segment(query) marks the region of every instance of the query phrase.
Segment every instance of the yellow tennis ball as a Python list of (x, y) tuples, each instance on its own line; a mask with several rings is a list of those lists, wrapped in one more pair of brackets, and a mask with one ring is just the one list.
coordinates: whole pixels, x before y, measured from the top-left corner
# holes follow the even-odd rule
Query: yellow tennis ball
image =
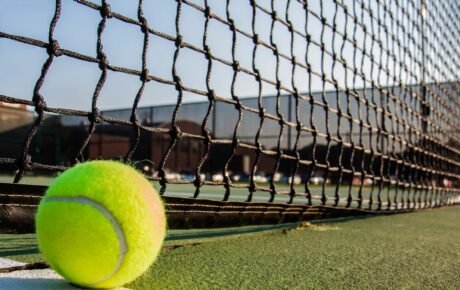
[(166, 221), (164, 208), (160, 198), (148, 180), (133, 168), (120, 162), (106, 161), (93, 161), (80, 164), (62, 173), (51, 185), (40, 203), (36, 217), (36, 229), (39, 247), (46, 260), (53, 269), (74, 284), (94, 288), (111, 288), (120, 286), (133, 280), (145, 271), (155, 259), (160, 251), (166, 233)]

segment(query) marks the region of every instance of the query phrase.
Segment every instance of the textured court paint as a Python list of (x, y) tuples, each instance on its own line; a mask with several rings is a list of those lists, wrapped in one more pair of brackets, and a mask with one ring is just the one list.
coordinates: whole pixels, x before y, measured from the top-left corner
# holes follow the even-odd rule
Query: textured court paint
[(0, 269), (2, 268), (6, 268), (20, 266), (25, 265), (25, 263), (24, 262), (20, 262), (13, 260), (4, 258), (0, 258)]
[[(460, 237), (460, 206), (389, 216), (329, 221), (338, 230), (320, 232), (307, 229), (290, 231), (285, 235), (281, 230), (255, 234), (227, 235), (232, 229), (169, 230), (169, 245), (202, 242), (198, 237), (206, 238), (206, 243), (162, 252), (157, 262), (141, 278), (125, 286), (135, 290), (152, 289), (240, 289), (242, 284), (251, 289), (364, 289), (460, 289), (460, 278), (457, 273), (460, 268), (460, 254), (458, 248)], [(34, 252), (27, 254), (29, 250), (35, 248), (35, 236), (31, 234), (19, 235), (4, 234), (0, 236), (0, 254), (11, 259), (28, 262), (42, 261), (44, 259)], [(243, 227), (244, 232), (254, 227)], [(184, 238), (190, 236), (190, 241)]]
[[(65, 280), (61, 276), (51, 269), (36, 269), (38, 270), (16, 271), (8, 273), (0, 273), (0, 290), (77, 290), (77, 288)], [(114, 288), (111, 290), (131, 290), (128, 288)], [(0, 257), (0, 265), (2, 259)]]
[[(44, 252), (49, 251), (47, 259), (56, 271), (62, 274), (64, 265), (73, 276), (65, 276), (76, 284), (94, 287), (114, 287), (122, 285), (134, 279), (148, 268), (160, 251), (166, 229), (166, 224), (163, 206), (158, 195), (150, 184), (141, 174), (131, 167), (118, 162), (104, 161), (94, 161), (77, 165), (73, 168), (64, 172), (52, 183), (46, 194), (46, 198), (88, 198), (95, 203), (103, 206), (107, 211), (111, 213), (122, 229), (125, 236), (128, 250), (119, 269), (110, 279), (94, 284), (93, 282), (108, 277), (116, 267), (120, 250), (116, 231), (110, 221), (97, 209), (87, 204), (53, 202), (42, 202), (37, 213), (37, 233), (40, 249)], [(79, 268), (89, 269), (85, 275), (79, 275)], [(62, 260), (63, 252), (68, 260), (61, 265), (57, 262)], [(51, 245), (65, 245), (65, 251), (57, 250), (60, 246)], [(46, 244), (47, 237), (51, 239), (54, 243)], [(84, 237), (79, 241), (80, 233), (84, 233)], [(92, 259), (96, 259), (96, 263), (91, 263)], [(92, 251), (87, 251), (88, 244)]]
[(164, 252), (153, 266), (141, 278), (125, 286), (138, 290), (163, 289), (360, 289), (460, 289), (460, 253), (459, 249), (460, 233), (460, 206), (405, 214), (348, 220), (329, 224), (337, 230), (319, 231), (307, 229), (247, 236), (243, 235), (233, 239), (220, 240)]

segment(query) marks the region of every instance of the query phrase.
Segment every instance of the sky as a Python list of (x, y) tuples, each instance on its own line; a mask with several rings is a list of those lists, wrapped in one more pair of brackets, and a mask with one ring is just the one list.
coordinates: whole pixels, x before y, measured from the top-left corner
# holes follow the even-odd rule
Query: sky
[[(313, 72), (310, 76), (306, 69), (296, 65), (294, 72), (291, 61), (280, 56), (277, 72), (277, 58), (269, 48), (258, 44), (255, 59), (253, 55), (254, 45), (252, 39), (241, 33), (237, 33), (235, 57), (243, 68), (252, 71), (253, 61), (263, 78), (275, 82), (278, 76), (283, 87), (280, 94), (286, 94), (295, 87), (301, 92), (333, 91), (334, 87), (329, 83), (323, 83), (320, 75), (325, 75), (329, 80), (336, 79), (341, 90), (347, 87), (358, 90), (364, 87), (369, 89), (372, 82), (382, 87), (392, 86), (394, 77), (406, 84), (419, 84), (421, 68), (413, 59), (421, 59), (420, 40), (415, 24), (420, 23), (418, 11), (419, 0), (404, 1), (397, 5), (394, 0), (337, 0), (309, 1), (307, 14), (298, 0), (278, 0), (274, 1), (256, 0), (257, 4), (270, 11), (275, 10), (279, 18), (291, 21), (295, 31), (312, 36), (308, 52), (306, 38), (296, 34), (293, 39), (287, 27), (278, 21), (272, 26), (272, 17), (258, 8), (255, 15), (255, 29), (261, 41), (268, 44), (275, 43), (280, 53), (305, 65), (307, 60)], [(101, 72), (97, 64), (61, 56), (55, 58), (41, 90), (48, 107), (91, 111), (92, 97)], [(404, 109), (392, 99), (381, 102), (378, 89), (370, 90), (358, 100), (343, 93), (315, 94), (314, 116), (316, 129), (325, 134), (327, 130), (337, 131), (338, 113), (330, 113), (326, 120), (326, 110), (347, 112), (349, 108), (355, 123), (366, 122), (373, 128), (377, 127), (382, 114), (363, 102), (364, 99), (415, 126), (421, 125), (407, 112), (407, 107), (419, 110), (419, 100), (405, 96), (396, 96), (408, 106)], [(24, 44), (0, 37), (0, 94), (31, 101), (33, 89), (47, 56), (45, 49)], [(61, 48), (96, 58), (97, 28), (102, 18), (98, 11), (71, 0), (62, 0), (62, 12), (53, 35)], [(0, 0), (0, 32), (27, 37), (47, 42), (50, 22), (53, 16), (55, 0)], [(449, 50), (452, 46), (448, 39), (452, 31), (443, 29), (453, 17), (442, 3), (432, 4), (428, 0), (427, 21), (432, 27), (427, 37), (434, 45), (426, 48), (425, 54), (432, 60), (426, 64), (427, 79), (445, 81), (458, 67)], [(103, 49), (111, 65), (136, 70), (142, 70), (143, 31), (137, 26), (110, 17), (102, 36)], [(130, 109), (141, 84), (140, 77), (109, 71), (97, 103), (99, 110)], [(184, 86), (207, 92), (206, 80), (208, 61), (204, 55), (187, 48), (181, 48), (176, 65)], [(147, 54), (147, 66), (151, 75), (172, 82), (173, 57), (176, 47), (171, 40), (150, 33), (150, 44)], [(143, 11), (150, 28), (172, 38), (176, 38), (176, 24), (177, 2), (173, 0), (143, 0)], [(226, 5), (228, 1), (230, 16), (241, 31), (252, 35), (252, 8), (249, 0), (207, 0), (212, 13), (227, 21)], [(205, 24), (205, 14), (184, 2), (178, 28), (186, 43), (202, 49)], [(210, 18), (208, 25), (207, 43), (213, 56), (232, 62), (232, 33), (228, 26)], [(179, 97), (174, 86), (152, 81), (147, 83), (138, 107), (175, 104)], [(209, 85), (219, 97), (232, 98), (231, 87), (234, 69), (213, 59)], [(240, 98), (257, 96), (259, 85), (253, 76), (243, 72), (238, 72), (234, 93)], [(110, 0), (112, 11), (132, 19), (137, 19), (138, 1)], [(259, 118), (256, 113), (245, 112), (243, 122), (247, 136), (255, 136)], [(195, 110), (191, 106), (180, 113), (181, 119), (202, 120), (207, 110)], [(301, 122), (310, 127), (310, 104), (303, 99), (300, 103)], [(208, 101), (206, 97), (185, 91), (183, 103)], [(263, 81), (262, 96), (276, 95), (277, 88)], [(231, 105), (219, 103), (233, 111), (232, 117), (227, 116), (228, 128), (233, 128), (237, 116)], [(264, 106), (270, 114), (276, 115), (275, 102), (266, 97)], [(392, 118), (385, 118), (386, 127), (390, 128), (393, 121), (395, 131), (407, 130)], [(348, 64), (346, 69), (328, 54), (335, 53)], [(341, 132), (357, 131), (358, 125), (352, 131), (342, 117)], [(258, 111), (257, 100), (247, 100), (245, 104)], [(201, 7), (205, 6), (204, 0), (187, 0)], [(287, 102), (280, 102), (284, 116), (288, 110)], [(353, 73), (354, 68), (365, 75), (366, 81)], [(277, 129), (277, 122), (269, 119), (266, 123)], [(322, 41), (327, 52), (323, 54), (319, 46)], [(431, 97), (432, 106), (438, 106), (437, 100)], [(332, 25), (338, 28), (334, 39)], [(326, 25), (321, 23), (320, 17), (324, 17)], [(390, 36), (398, 37), (397, 44)], [(356, 42), (356, 49), (351, 42), (354, 38)], [(389, 34), (385, 33), (383, 26), (388, 29)], [(391, 72), (389, 77), (383, 68)], [(321, 105), (327, 103), (328, 109)], [(344, 7), (348, 9), (347, 17)]]
[[(49, 107), (71, 108), (89, 111), (94, 88), (101, 73), (97, 65), (62, 56), (54, 61), (41, 92)], [(45, 50), (6, 39), (0, 38), (0, 94), (31, 100), (34, 85), (47, 56)], [(101, 17), (97, 11), (70, 0), (63, 0), (62, 12), (53, 37), (58, 40), (61, 47), (96, 58), (97, 27)], [(32, 0), (0, 0), (0, 31), (46, 41), (50, 22), (54, 11), (54, 1)], [(103, 47), (111, 65), (140, 70), (142, 66), (141, 62), (143, 35), (139, 27), (110, 18), (103, 34)], [(140, 84), (139, 78), (116, 72), (109, 72), (107, 80), (102, 90), (98, 105), (101, 109), (124, 108), (131, 107)], [(178, 72), (185, 86), (206, 91), (206, 79), (207, 61), (204, 56), (189, 49), (182, 48), (177, 63)], [(151, 74), (166, 80), (172, 80), (171, 70), (175, 48), (174, 43), (157, 36), (151, 35), (147, 59), (147, 64)], [(150, 27), (158, 31), (172, 36), (176, 35), (175, 21), (177, 4), (174, 0), (144, 1), (143, 10)], [(203, 13), (183, 3), (180, 30), (186, 42), (202, 49), (205, 20)], [(232, 34), (229, 28), (212, 18), (209, 22), (207, 42), (213, 55), (231, 61)], [(321, 67), (321, 52), (318, 46), (311, 45), (308, 58), (313, 70), (327, 74), (330, 79), (334, 75), (341, 87), (352, 84), (350, 70), (346, 81), (343, 67), (338, 63), (332, 72), (332, 57), (324, 56), (324, 67)], [(174, 87), (151, 81), (147, 85), (139, 106), (174, 104), (177, 100), (177, 92)], [(214, 60), (210, 84), (217, 94), (227, 98), (231, 97), (230, 88), (233, 72), (232, 68)], [(252, 8), (247, 0), (231, 0), (230, 13), (238, 28), (252, 34)], [(351, 38), (354, 26), (350, 18), (346, 27), (343, 8), (336, 9), (333, 0), (323, 2), (323, 15), (331, 25), (335, 22), (339, 31), (347, 32)], [(276, 59), (271, 50), (259, 45), (256, 58), (256, 65), (264, 78), (276, 81)], [(238, 34), (236, 56), (242, 67), (252, 70), (253, 44), (250, 38)], [(238, 97), (257, 96), (258, 85), (253, 76), (239, 72), (236, 85), (236, 93)], [(277, 22), (273, 31), (273, 39), (281, 53), (290, 56), (291, 34), (285, 26)], [(108, 0), (113, 11), (137, 20), (137, 1)], [(256, 20), (256, 30), (262, 40), (270, 44), (271, 17), (257, 9)], [(291, 1), (289, 8), (290, 20), (298, 31), (305, 32), (305, 11), (297, 1)], [(292, 89), (292, 65), (288, 60), (281, 58), (278, 76), (284, 86)], [(307, 70), (297, 67), (294, 74), (295, 86), (302, 92), (309, 91)], [(308, 32), (316, 42), (321, 42), (322, 23), (310, 14), (308, 18)], [(339, 35), (332, 43), (332, 29), (325, 27), (323, 38), (329, 52), (334, 48), (339, 55), (343, 41)], [(305, 63), (306, 41), (298, 36), (294, 36), (294, 55), (299, 62)], [(226, 19), (226, 0), (208, 0), (212, 12)], [(342, 55), (353, 65), (353, 46), (346, 41)], [(275, 9), (280, 17), (285, 19), (287, 1), (275, 1)], [(184, 102), (207, 100), (201, 96), (186, 92)], [(312, 76), (312, 91), (322, 90), (321, 78)], [(277, 93), (274, 86), (264, 83), (263, 94), (268, 95)], [(319, 1), (312, 1), (308, 9), (321, 15)], [(363, 69), (370, 75), (370, 61), (365, 56)], [(258, 4), (270, 10), (272, 2), (258, 0)], [(365, 39), (361, 29), (357, 29), (356, 36), (362, 44)], [(369, 22), (369, 16), (364, 12), (361, 22)], [(385, 78), (378, 79), (375, 73), (375, 79), (383, 84), (388, 83)], [(204, 7), (204, 0), (192, 0), (197, 4)], [(342, 1), (347, 5), (352, 9), (352, 1)], [(356, 86), (363, 86), (361, 80), (357, 78)], [(326, 84), (327, 91), (334, 89), (330, 84)], [(357, 59), (360, 65), (362, 55), (358, 54)], [(376, 4), (369, 0), (369, 8)], [(378, 55), (378, 49), (375, 45), (374, 52)], [(358, 9), (359, 17), (362, 11)]]

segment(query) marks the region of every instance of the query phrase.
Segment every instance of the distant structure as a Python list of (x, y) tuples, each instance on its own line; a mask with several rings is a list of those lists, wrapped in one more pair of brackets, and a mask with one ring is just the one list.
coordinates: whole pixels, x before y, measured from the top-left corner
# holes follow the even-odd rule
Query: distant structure
[[(23, 104), (13, 104), (4, 102), (0, 102), (0, 151), (2, 152), (2, 156), (9, 158), (16, 158), (21, 155), (21, 150), (27, 131), (34, 120), (34, 112), (27, 110), (27, 106)], [(4, 166), (1, 170), (11, 171), (15, 169), (10, 166)]]
[(33, 112), (27, 111), (27, 105), (23, 104), (13, 104), (0, 101), (0, 134), (7, 131), (11, 130), (24, 124), (30, 123), (33, 118)]
[[(327, 132), (333, 137), (348, 143), (361, 144), (366, 148), (378, 148), (384, 151), (389, 143), (384, 138), (376, 139), (376, 133), (369, 130), (379, 126), (385, 130), (391, 130), (393, 119), (385, 118), (372, 110), (368, 112), (371, 116), (360, 116), (356, 113), (357, 107), (350, 102), (344, 92), (329, 91), (324, 93), (315, 93), (308, 95), (320, 101), (324, 98), (332, 110), (345, 112), (349, 109), (352, 116), (363, 121), (380, 122), (360, 131), (358, 124), (350, 125), (350, 121), (342, 117), (341, 126), (337, 129), (337, 113), (330, 113), (327, 120), (325, 116), (326, 108), (315, 107), (313, 118), (311, 118), (311, 106), (307, 100), (301, 100), (299, 106), (299, 121), (308, 128), (315, 127), (320, 136), (315, 139), (313, 134), (301, 134), (297, 148), (301, 160), (315, 160), (320, 164), (329, 163), (330, 167), (342, 167), (348, 169), (381, 172), (378, 168), (389, 166), (388, 173), (395, 170), (382, 159), (370, 156), (369, 150), (353, 149), (336, 141), (327, 142)], [(96, 129), (84, 151), (82, 156), (78, 156), (83, 141), (87, 137), (89, 123), (86, 117), (54, 115), (48, 114), (34, 139), (29, 153), (34, 161), (46, 164), (71, 165), (75, 160), (108, 159), (122, 159), (131, 148), (135, 138), (132, 126), (103, 123), (97, 124)], [(256, 154), (254, 149), (239, 148), (233, 155), (231, 143), (239, 113), (233, 105), (220, 102), (215, 105), (206, 127), (213, 139), (230, 141), (212, 145), (208, 157), (203, 164), (201, 172), (211, 174), (223, 172), (224, 167), (230, 156), (234, 156), (228, 164), (228, 171), (240, 174), (250, 174), (255, 164)], [(22, 154), (23, 143), (36, 115), (24, 105), (15, 105), (0, 103), (0, 148), (2, 155), (8, 158), (16, 158)], [(172, 173), (194, 172), (203, 156), (206, 146), (202, 139), (181, 138), (169, 154), (164, 168)], [(171, 140), (168, 134), (155, 134), (142, 130), (140, 141), (132, 157), (132, 161), (148, 161), (153, 173), (170, 146)], [(277, 121), (266, 119), (258, 140), (263, 150), (271, 150), (272, 155), (261, 154), (257, 166), (257, 174), (270, 174), (275, 171), (281, 127)], [(181, 106), (176, 124), (183, 133), (202, 135), (202, 125), (209, 103), (204, 101), (195, 103), (185, 103)], [(137, 113), (140, 122), (147, 127), (171, 129), (171, 118), (176, 104), (138, 108)], [(263, 107), (268, 114), (277, 115), (277, 102), (279, 111), (288, 122), (296, 124), (295, 99), (292, 95), (263, 96)], [(255, 144), (260, 122), (258, 114), (245, 111), (237, 133), (240, 143)], [(294, 145), (298, 134), (296, 128), (284, 125), (279, 149), (284, 153), (295, 157)], [(392, 112), (396, 110), (394, 103), (381, 100), (379, 90), (357, 91), (358, 95), (372, 97), (372, 102), (376, 104), (387, 103), (387, 109)], [(129, 121), (132, 108), (102, 111), (106, 117)], [(287, 175), (291, 173), (295, 161), (283, 159), (278, 165), (277, 172)], [(404, 148), (396, 148), (393, 152), (395, 157), (408, 159), (416, 153)], [(307, 170), (305, 166), (298, 169), (298, 175), (309, 173), (322, 176), (325, 171), (325, 167), (317, 167), (313, 170)], [(241, 104), (258, 110), (258, 98), (240, 98)], [(391, 87), (392, 94), (404, 94), (399, 87)], [(340, 177), (344, 181), (352, 182), (353, 177), (349, 175)], [(329, 172), (328, 176), (334, 181), (338, 177), (337, 173)], [(418, 90), (418, 86), (411, 86), (412, 90)], [(2, 170), (15, 170), (5, 166)], [(422, 124), (413, 124), (421, 128)], [(434, 150), (437, 144), (431, 144)]]

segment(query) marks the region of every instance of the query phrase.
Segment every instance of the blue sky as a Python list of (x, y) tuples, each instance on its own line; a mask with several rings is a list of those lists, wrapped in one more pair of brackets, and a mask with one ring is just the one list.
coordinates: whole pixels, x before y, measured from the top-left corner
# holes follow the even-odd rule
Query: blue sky
[[(72, 108), (89, 111), (94, 88), (101, 73), (97, 65), (62, 56), (55, 59), (42, 90), (42, 94), (50, 107)], [(0, 94), (31, 100), (33, 87), (47, 56), (45, 50), (0, 38)], [(97, 11), (69, 0), (64, 0), (61, 15), (54, 34), (61, 47), (87, 55), (96, 57), (97, 26), (101, 18)], [(0, 0), (0, 31), (46, 41), (50, 22), (54, 9), (54, 1), (34, 0)], [(139, 27), (112, 18), (108, 20), (103, 36), (103, 45), (110, 64), (140, 70), (143, 36)], [(103, 109), (130, 107), (141, 83), (139, 78), (115, 72), (109, 72), (108, 78), (99, 98), (98, 106)], [(181, 52), (177, 65), (179, 74), (186, 86), (206, 91), (206, 76), (207, 60), (202, 55), (185, 48)], [(148, 66), (150, 73), (166, 80), (172, 80), (171, 68), (175, 47), (173, 42), (151, 35), (148, 56)], [(144, 3), (144, 14), (151, 28), (175, 37), (176, 1), (170, 0), (155, 1), (151, 0)], [(203, 13), (183, 3), (183, 8), (180, 28), (186, 42), (202, 48), (205, 19)], [(213, 19), (209, 23), (208, 43), (214, 55), (231, 61), (232, 32), (226, 26)], [(176, 103), (177, 93), (174, 87), (152, 81), (147, 84), (140, 106)], [(321, 53), (319, 48), (312, 44), (308, 58), (314, 71), (326, 73), (330, 79), (333, 73), (341, 87), (352, 84), (351, 71), (346, 81), (342, 67), (339, 63), (332, 72), (332, 57), (326, 56), (324, 60), (325, 66), (321, 69)], [(213, 62), (211, 86), (219, 96), (230, 97), (230, 88), (233, 72), (231, 68), (218, 62)], [(240, 29), (252, 33), (252, 9), (248, 1), (232, 0), (230, 7), (231, 15)], [(344, 11), (340, 7), (336, 14), (333, 0), (323, 2), (323, 14), (331, 25), (335, 14), (338, 29), (351, 37), (354, 27), (350, 18), (346, 27), (344, 23)], [(276, 80), (275, 58), (269, 49), (259, 46), (256, 63), (264, 78)], [(237, 58), (242, 66), (251, 70), (253, 42), (248, 38), (238, 34), (237, 43)], [(257, 95), (258, 85), (252, 76), (240, 72), (237, 79), (236, 94), (241, 97)], [(290, 55), (291, 34), (286, 27), (277, 23), (273, 34), (275, 42), (282, 53)], [(113, 11), (137, 20), (137, 1), (109, 0)], [(256, 29), (262, 40), (270, 44), (271, 17), (258, 10), (256, 17)], [(300, 31), (305, 31), (305, 12), (297, 1), (292, 1), (288, 11), (295, 28)], [(291, 78), (292, 64), (281, 58), (279, 75), (283, 85), (292, 89)], [(308, 91), (308, 75), (305, 69), (296, 68), (295, 85), (301, 91)], [(334, 48), (339, 54), (342, 43), (341, 37), (337, 36), (335, 43), (331, 42), (332, 30), (327, 27), (324, 32), (324, 41), (329, 52)], [(316, 42), (320, 42), (321, 21), (309, 15), (308, 31)], [(294, 54), (299, 61), (305, 63), (306, 40), (296, 36)], [(214, 13), (226, 19), (225, 0), (210, 0), (209, 5)], [(346, 42), (343, 55), (349, 63), (353, 63), (352, 45)], [(280, 17), (285, 18), (286, 1), (275, 1), (276, 9)], [(203, 96), (186, 93), (184, 102), (206, 100)], [(312, 80), (312, 91), (322, 90), (322, 81), (315, 76)], [(267, 95), (277, 92), (272, 85), (264, 84), (263, 93)], [(311, 1), (310, 9), (320, 15), (319, 1)], [(364, 71), (370, 73), (370, 61), (364, 58)], [(359, 28), (356, 33), (361, 45), (364, 41), (363, 33)], [(270, 1), (259, 1), (260, 5), (270, 9)], [(364, 13), (363, 23), (369, 23), (369, 15)], [(374, 76), (377, 81), (386, 84), (388, 80)], [(199, 6), (204, 6), (204, 0), (194, 0)], [(351, 8), (352, 0), (343, 2)], [(361, 88), (362, 82), (358, 77), (357, 86)], [(329, 83), (325, 89), (334, 89)], [(378, 55), (378, 48), (374, 47), (374, 53)], [(358, 53), (359, 65), (362, 56)], [(372, 0), (370, 6), (375, 4)]]

